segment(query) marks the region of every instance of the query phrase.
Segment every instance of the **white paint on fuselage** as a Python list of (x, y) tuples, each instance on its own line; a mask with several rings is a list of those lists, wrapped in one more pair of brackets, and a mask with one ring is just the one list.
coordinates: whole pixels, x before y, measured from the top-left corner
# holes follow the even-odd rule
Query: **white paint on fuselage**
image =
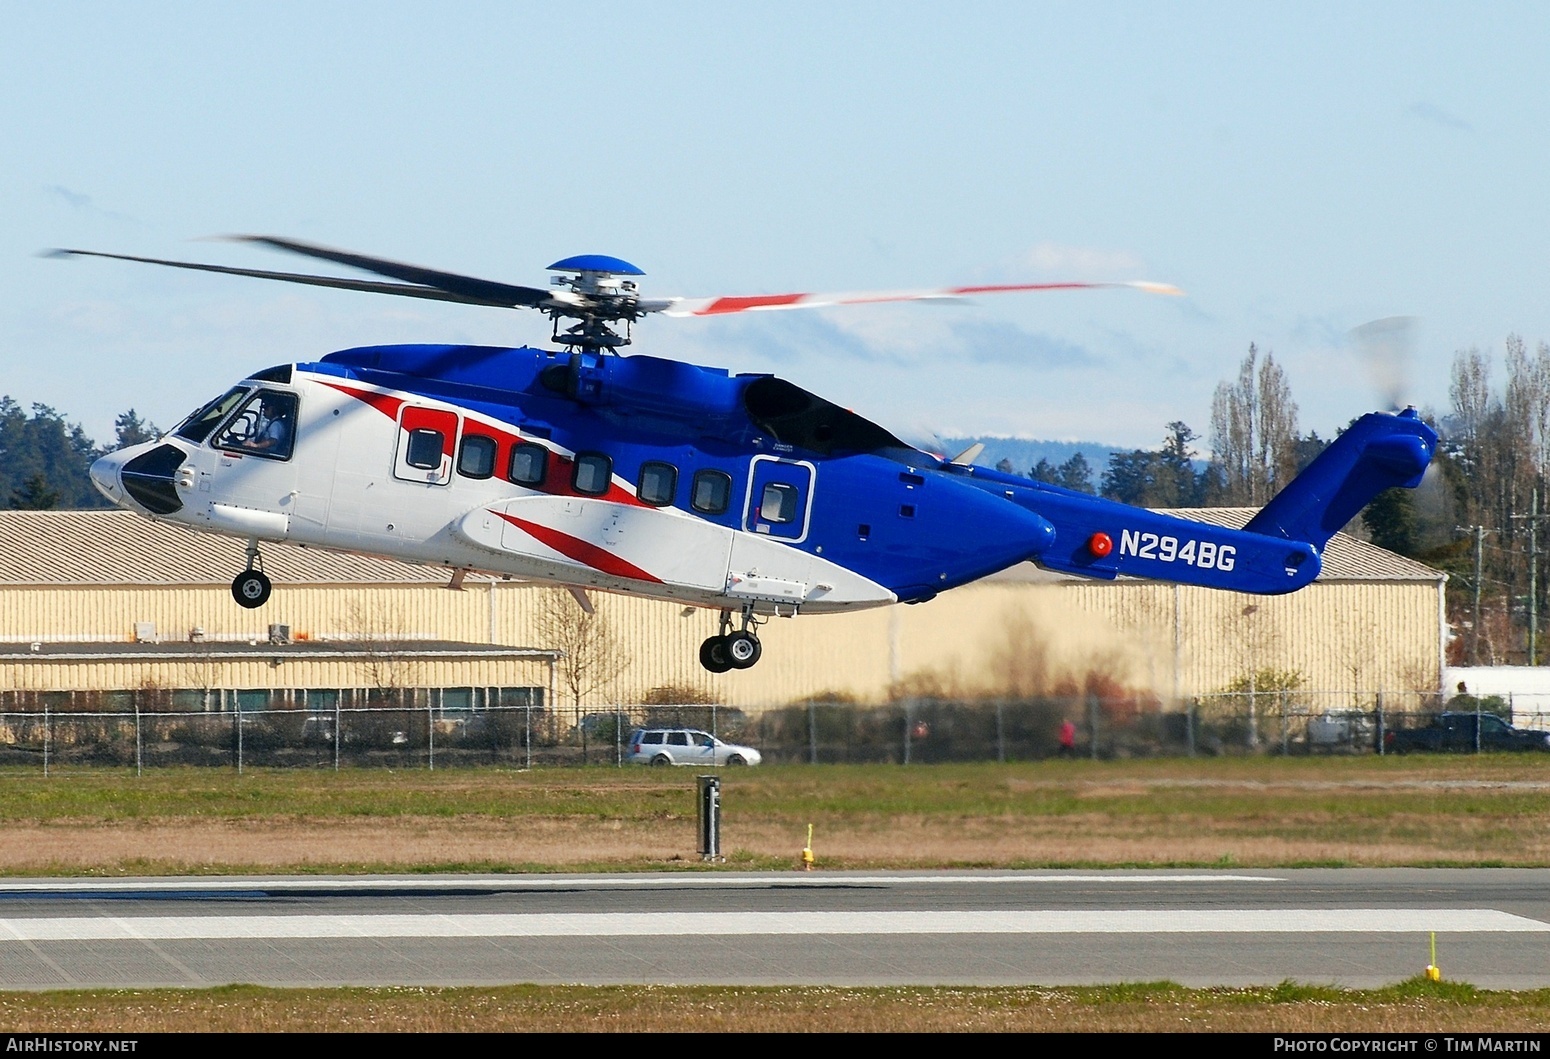
[[(448, 484), (407, 481), (393, 474), (400, 433), (397, 420), (327, 383), (337, 379), (296, 371), (291, 385), (262, 384), (300, 395), (295, 452), (288, 462), (232, 453), (170, 437), (115, 454), (119, 466), (155, 445), (173, 443), (191, 453), (177, 482), (183, 509), (161, 518), (209, 533), (303, 545), (734, 610), (751, 600), (760, 613), (821, 613), (896, 603), (890, 590), (839, 565), (770, 538), (722, 526), (675, 508), (642, 507), (593, 498), (552, 495), (494, 477), (481, 480), (453, 474)], [(461, 428), (480, 423), (499, 434), (520, 433), (511, 426), (423, 396), (391, 392), (352, 381), (350, 387), (458, 413)], [(582, 543), (557, 550), (499, 515), (504, 513)], [(535, 439), (563, 458), (575, 455), (546, 440)], [(633, 484), (616, 477), (615, 485), (633, 494)], [(623, 574), (632, 567), (656, 580)], [(119, 493), (110, 498), (135, 510)]]

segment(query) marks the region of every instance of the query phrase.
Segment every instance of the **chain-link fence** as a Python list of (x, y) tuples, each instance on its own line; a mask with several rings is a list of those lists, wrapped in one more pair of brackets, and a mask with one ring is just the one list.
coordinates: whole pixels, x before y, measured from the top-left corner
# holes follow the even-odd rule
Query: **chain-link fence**
[[(643, 728), (688, 728), (758, 749), (767, 763), (919, 763), (1163, 756), (1345, 754), (1377, 753), (1418, 744), (1395, 735), (1410, 729), (1436, 728), (1439, 712), (1477, 717), (1472, 731), (1485, 732), (1484, 716), (1523, 728), (1550, 732), (1550, 713), (1515, 709), (1509, 698), (1440, 697), (1292, 691), (1241, 692), (1203, 697), (1172, 707), (1153, 699), (1086, 695), (968, 701), (914, 698), (879, 705), (812, 701), (753, 714), (717, 705), (627, 706), (550, 709), (542, 689), (401, 689), (390, 694), (357, 690), (217, 694), (201, 709), (170, 705), (165, 692), (125, 692), (117, 697), (9, 692), (0, 697), (0, 764), (34, 764), (43, 769), (90, 765), (143, 768), (174, 765), (230, 767), (389, 768), (624, 764), (634, 731)], [(1446, 746), (1455, 750), (1492, 750), (1478, 738)]]

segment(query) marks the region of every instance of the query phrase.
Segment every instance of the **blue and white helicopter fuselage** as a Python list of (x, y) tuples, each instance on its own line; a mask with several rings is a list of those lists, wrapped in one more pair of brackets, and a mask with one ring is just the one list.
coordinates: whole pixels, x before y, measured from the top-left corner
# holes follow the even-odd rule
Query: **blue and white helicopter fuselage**
[[(355, 349), (259, 372), (195, 413), (163, 438), (105, 456), (92, 467), (93, 480), (115, 502), (152, 517), (251, 541), (249, 568), (233, 584), (239, 602), (253, 606), (267, 600), (269, 585), (252, 585), (260, 543), (280, 541), (569, 586), (639, 595), (723, 611), (723, 639), (736, 613), (748, 634), (761, 616), (826, 613), (918, 601), (1025, 561), (1089, 577), (1141, 576), (1260, 593), (1292, 592), (1317, 576), (1321, 543), (1175, 518), (944, 459), (908, 446), (873, 423), (771, 375), (741, 375), (655, 358), (471, 346), (384, 346)], [(1361, 421), (1366, 432), (1399, 443), (1399, 463), (1384, 480), (1421, 474), (1435, 441), (1417, 418), (1379, 415)], [(278, 409), (288, 437), (279, 448), (257, 445), (262, 415)]]
[(1358, 419), (1241, 530), (1178, 518), (974, 466), (968, 454), (951, 461), (907, 445), (882, 427), (784, 380), (644, 356), (618, 356), (635, 322), (649, 315), (692, 316), (1035, 291), (1128, 287), (1162, 295), (1181, 292), (1149, 281), (1009, 284), (905, 291), (649, 299), (637, 287), (638, 267), (602, 254), (556, 261), (549, 289), (507, 284), (269, 236), (244, 236), (251, 243), (372, 273), (373, 279), (289, 273), (76, 250), (54, 252), (413, 298), (537, 310), (554, 319), (556, 349), (437, 345), (366, 346), (259, 371), (194, 413), (165, 437), (103, 456), (90, 471), (98, 488), (123, 507), (200, 530), (247, 539), (248, 562), (231, 587), (239, 605), (260, 607), (271, 595), (259, 545), (278, 541), (448, 567), (455, 585), (470, 570), (568, 586), (587, 607), (586, 588), (679, 602), (720, 611), (720, 631), (703, 643), (699, 659), (712, 672), (752, 666), (761, 654), (756, 627), (765, 619), (917, 602), (1027, 560), (1069, 574), (1108, 579), (1123, 575), (1262, 594), (1294, 592), (1316, 578), (1325, 542), (1384, 488), (1419, 485), (1438, 438), (1413, 410)]

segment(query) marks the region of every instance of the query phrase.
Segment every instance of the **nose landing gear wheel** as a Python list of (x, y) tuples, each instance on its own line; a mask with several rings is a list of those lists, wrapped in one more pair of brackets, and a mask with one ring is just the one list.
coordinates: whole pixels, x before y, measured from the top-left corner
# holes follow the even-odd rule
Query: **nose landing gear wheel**
[(703, 642), (700, 651), (700, 662), (705, 669), (713, 673), (723, 673), (732, 668), (734, 663), (728, 655), (725, 638), (720, 636), (712, 636)]
[(762, 648), (758, 639), (746, 631), (728, 634), (725, 638), (725, 652), (732, 667), (739, 669), (748, 669), (758, 661), (762, 653)]
[(231, 589), (235, 601), (244, 608), (253, 609), (260, 607), (269, 600), (272, 590), (272, 582), (262, 571), (250, 570), (241, 573), (234, 578)]

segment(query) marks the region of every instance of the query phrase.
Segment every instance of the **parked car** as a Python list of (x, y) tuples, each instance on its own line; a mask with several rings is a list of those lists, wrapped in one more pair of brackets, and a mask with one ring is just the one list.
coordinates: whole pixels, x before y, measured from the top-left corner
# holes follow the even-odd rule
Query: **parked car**
[(628, 741), (625, 760), (630, 763), (659, 766), (678, 765), (758, 765), (762, 759), (760, 752), (750, 747), (727, 743), (701, 730), (674, 728), (643, 728), (633, 731)]
[(1306, 741), (1309, 748), (1333, 749), (1338, 748), (1374, 748), (1375, 727), (1372, 715), (1358, 710), (1331, 710), (1308, 720), (1306, 728)]
[(1386, 732), (1385, 747), (1388, 752), (1431, 751), (1471, 752), (1479, 750), (1550, 750), (1550, 733), (1516, 728), (1493, 714), (1453, 712), (1443, 712), (1435, 717), (1429, 725), (1418, 728), (1396, 729)]

